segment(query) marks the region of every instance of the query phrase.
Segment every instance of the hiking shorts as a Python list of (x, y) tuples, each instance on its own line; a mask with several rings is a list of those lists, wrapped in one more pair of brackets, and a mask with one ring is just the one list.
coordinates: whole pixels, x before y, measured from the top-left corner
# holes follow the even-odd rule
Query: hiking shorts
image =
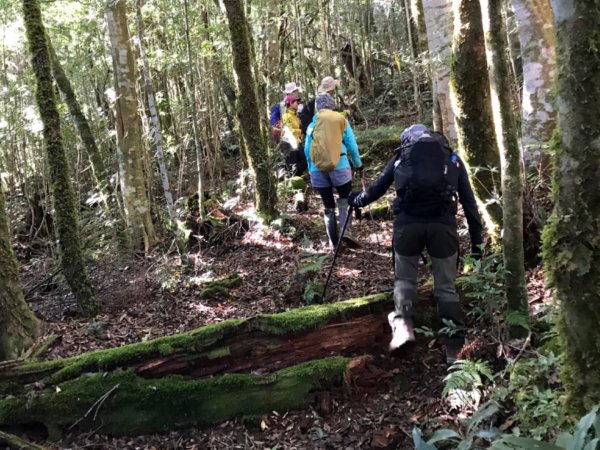
[(337, 187), (348, 183), (352, 181), (352, 172), (350, 168), (345, 168), (343, 169), (337, 169), (329, 172), (313, 171), (310, 172), (311, 183), (314, 188), (318, 188)]

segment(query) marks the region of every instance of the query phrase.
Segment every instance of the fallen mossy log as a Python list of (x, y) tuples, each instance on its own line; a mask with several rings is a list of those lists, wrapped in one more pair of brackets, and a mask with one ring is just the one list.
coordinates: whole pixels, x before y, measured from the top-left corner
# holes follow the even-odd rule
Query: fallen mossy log
[[(108, 372), (117, 369), (131, 368), (147, 377), (161, 376), (167, 373), (200, 377), (227, 372), (256, 370), (266, 367), (273, 370), (302, 362), (372, 345), (376, 337), (388, 331), (377, 313), (389, 309), (391, 302), (391, 294), (377, 294), (371, 296), (328, 304), (308, 306), (282, 313), (259, 316), (247, 319), (231, 319), (187, 332), (114, 348), (90, 352), (76, 357), (39, 362), (24, 361), (0, 366), (0, 394), (15, 390), (16, 385), (27, 385), (35, 382), (48, 386), (76, 378), (85, 373)], [(256, 357), (256, 363), (252, 363), (252, 357)], [(329, 340), (325, 342), (322, 336), (326, 336)]]
[(130, 435), (158, 432), (190, 425), (205, 425), (241, 416), (254, 416), (277, 410), (300, 408), (312, 399), (314, 393), (345, 382), (352, 386), (374, 385), (381, 381), (379, 375), (374, 375), (363, 359), (354, 357), (385, 346), (390, 334), (386, 316), (392, 304), (390, 293), (322, 305), (313, 305), (282, 313), (226, 321), (180, 334), (59, 360), (39, 362), (13, 362), (0, 367), (0, 427), (14, 427), (43, 424), (52, 437), (59, 437), (64, 429), (97, 430), (107, 434)]
[(348, 368), (364, 368), (346, 357), (331, 357), (294, 366), (267, 375), (243, 374), (228, 374), (213, 378), (194, 379), (173, 375), (157, 379), (146, 379), (135, 374), (133, 369), (103, 373), (88, 374), (33, 395), (11, 398), (0, 401), (0, 424), (6, 426), (44, 424), (51, 438), (59, 438), (63, 430), (75, 427), (79, 430), (98, 430), (104, 433), (118, 435), (134, 435), (158, 432), (191, 425), (206, 425), (237, 417), (261, 415), (277, 409), (282, 410), (302, 407), (310, 400), (312, 392), (341, 384), (344, 378), (357, 379)]

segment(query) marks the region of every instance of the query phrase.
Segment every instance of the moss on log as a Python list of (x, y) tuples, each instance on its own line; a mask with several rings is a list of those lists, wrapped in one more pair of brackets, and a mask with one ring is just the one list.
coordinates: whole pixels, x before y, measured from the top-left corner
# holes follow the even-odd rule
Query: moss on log
[(99, 429), (104, 433), (119, 435), (133, 435), (159, 432), (190, 425), (206, 425), (241, 416), (264, 414), (276, 409), (292, 409), (305, 405), (314, 390), (330, 387), (342, 382), (349, 360), (343, 357), (334, 357), (305, 363), (263, 376), (251, 374), (227, 374), (222, 376), (197, 380), (178, 376), (169, 376), (158, 379), (146, 379), (136, 375), (132, 369), (107, 373), (85, 374), (76, 379), (64, 382), (55, 387), (26, 396), (10, 398), (0, 401), (0, 423), (4, 426), (43, 424), (50, 430), (59, 430), (76, 425), (80, 430)]
[[(311, 393), (338, 385), (343, 381), (349, 386), (372, 386), (380, 381), (363, 359), (353, 357), (384, 346), (391, 334), (386, 318), (392, 303), (391, 294), (385, 293), (323, 305), (313, 305), (282, 313), (255, 317), (250, 319), (233, 319), (180, 334), (55, 361), (37, 362), (14, 361), (0, 365), (0, 393), (5, 395), (0, 402), (0, 427), (43, 424), (52, 436), (57, 437), (66, 429), (97, 430), (114, 435), (151, 433), (191, 425), (205, 425), (233, 418), (301, 407), (313, 398)], [(429, 308), (421, 308), (419, 322), (433, 315)], [(430, 296), (431, 285), (420, 290), (420, 298)]]
[(371, 296), (323, 305), (313, 305), (278, 314), (264, 315), (248, 319), (232, 319), (193, 330), (188, 332), (115, 348), (90, 352), (77, 357), (41, 362), (25, 362), (0, 368), (0, 393), (6, 393), (9, 386), (14, 390), (14, 383), (21, 385), (34, 382), (42, 382), (46, 385), (59, 383), (76, 378), (85, 373), (104, 372), (120, 368), (145, 367), (152, 361), (164, 361), (164, 357), (176, 361), (180, 356), (190, 371), (195, 367), (201, 367), (208, 361), (215, 362), (220, 354), (222, 358), (235, 346), (237, 341), (244, 341), (250, 343), (260, 341), (268, 343), (272, 350), (276, 343), (286, 341), (282, 337), (293, 335), (297, 338), (329, 323), (369, 314), (374, 311), (381, 311), (389, 309), (391, 302), (391, 294), (377, 294)]

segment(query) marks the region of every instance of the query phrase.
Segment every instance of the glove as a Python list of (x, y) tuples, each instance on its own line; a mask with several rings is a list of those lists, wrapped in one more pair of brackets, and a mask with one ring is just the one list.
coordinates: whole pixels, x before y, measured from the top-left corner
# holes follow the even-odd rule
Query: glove
[(358, 207), (351, 207), (353, 212), (354, 212), (354, 216), (356, 219), (357, 220), (361, 221), (362, 219), (362, 213), (360, 208)]
[(358, 174), (361, 179), (363, 175), (364, 165), (358, 166), (360, 167), (355, 168), (355, 173)]
[(361, 193), (362, 192), (351, 192), (348, 198), (348, 202), (349, 206), (356, 208), (356, 207), (360, 207), (362, 206), (360, 203), (359, 197)]
[(481, 244), (472, 243), (471, 256), (472, 254), (473, 259), (478, 260), (480, 260), (482, 257), (482, 244), (480, 243)]

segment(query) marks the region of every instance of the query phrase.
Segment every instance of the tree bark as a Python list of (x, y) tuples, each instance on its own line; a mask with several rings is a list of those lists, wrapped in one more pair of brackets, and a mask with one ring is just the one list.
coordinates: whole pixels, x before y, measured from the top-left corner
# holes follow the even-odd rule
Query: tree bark
[(274, 172), (270, 167), (266, 135), (266, 131), (261, 125), (261, 119), (263, 115), (260, 110), (252, 61), (247, 20), (241, 0), (224, 0), (228, 21), (232, 45), (233, 59), (233, 64), (237, 77), (239, 107), (238, 116), (248, 155), (250, 165), (255, 177), (256, 184), (255, 201), (257, 212), (267, 218), (271, 218), (277, 216), (276, 201), (276, 183)]
[(138, 95), (136, 85), (136, 74), (133, 54), (130, 44), (130, 37), (126, 13), (126, 0), (107, 0), (106, 9), (106, 17), (111, 47), (115, 80), (116, 102), (116, 110), (117, 114), (116, 123), (117, 136), (121, 159), (120, 164), (122, 170), (121, 175), (122, 193), (127, 223), (135, 250), (143, 248), (146, 253), (157, 240), (152, 220), (150, 202), (146, 186), (146, 177), (143, 165), (143, 154), (144, 150), (140, 117), (138, 113)]
[(528, 327), (528, 305), (524, 266), (523, 229), (523, 181), (522, 162), (516, 126), (511, 103), (508, 63), (505, 51), (507, 44), (502, 11), (502, 0), (481, 0), (481, 8), (491, 92), (497, 145), (500, 151), (504, 226), (502, 239), (504, 267), (504, 276), (508, 313), (507, 320), (511, 337), (517, 338), (526, 336)]
[(554, 103), (554, 77), (556, 66), (555, 43), (555, 36), (552, 24), (552, 13), (549, 0), (512, 0), (513, 7), (518, 27), (518, 33), (523, 71), (522, 137), (524, 160), (527, 169), (534, 170), (542, 165), (541, 174), (545, 174), (549, 158), (543, 156), (549, 146), (556, 124), (556, 109)]
[(473, 185), (488, 234), (494, 242), (498, 242), (502, 223), (502, 214), (500, 186), (500, 177), (496, 174), (500, 164), (500, 159), (495, 135), (490, 92), (490, 85), (486, 57), (480, 4), (478, 0), (453, 0), (454, 16), (454, 29), (450, 88), (454, 107), (458, 142), (458, 146), (463, 152), (466, 162), (471, 167)]
[(11, 246), (11, 237), (6, 212), (4, 195), (0, 185), (0, 361), (17, 358), (22, 352), (30, 347), (38, 336), (41, 324), (25, 302), (19, 276), (18, 263)]
[(456, 145), (457, 137), (454, 116), (450, 100), (449, 86), (450, 76), (450, 64), (452, 48), (452, 5), (451, 0), (423, 0), (423, 8), (431, 66), (432, 83), (434, 107), (434, 128), (438, 131), (443, 132), (452, 145)]
[(560, 309), (560, 331), (564, 348), (562, 379), (567, 392), (567, 406), (574, 415), (581, 415), (600, 402), (600, 334), (598, 327), (600, 320), (600, 291), (598, 287), (600, 276), (599, 206), (600, 202), (600, 121), (600, 98), (597, 94), (600, 90), (600, 12), (596, 2), (588, 0), (551, 0), (556, 31), (558, 76), (557, 91), (558, 118), (560, 125), (560, 142), (556, 142), (553, 180), (555, 204), (553, 214), (543, 234), (543, 254), (548, 280), (555, 289)]
[(45, 30), (40, 9), (39, 0), (23, 0), (23, 11), (33, 70), (37, 81), (36, 100), (44, 126), (44, 137), (46, 145), (54, 205), (56, 213), (56, 225), (61, 253), (61, 264), (63, 272), (78, 305), (84, 314), (93, 315), (99, 311), (100, 302), (94, 295), (88, 279), (87, 269), (84, 261), (79, 230), (77, 204), (71, 180), (69, 166), (62, 141), (59, 116), (52, 81), (52, 71)]

